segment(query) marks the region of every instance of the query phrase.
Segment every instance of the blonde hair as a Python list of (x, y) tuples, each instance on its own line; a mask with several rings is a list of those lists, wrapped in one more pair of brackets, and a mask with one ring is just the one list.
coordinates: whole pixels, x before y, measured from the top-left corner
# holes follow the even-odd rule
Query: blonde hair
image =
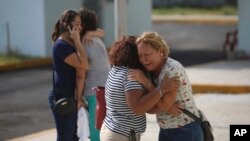
[(152, 48), (158, 51), (160, 49), (164, 50), (163, 51), (163, 55), (166, 57), (168, 57), (169, 53), (169, 46), (167, 44), (158, 33), (154, 32), (143, 32), (137, 39), (136, 41), (137, 45), (141, 43), (142, 43), (146, 44), (151, 45)]

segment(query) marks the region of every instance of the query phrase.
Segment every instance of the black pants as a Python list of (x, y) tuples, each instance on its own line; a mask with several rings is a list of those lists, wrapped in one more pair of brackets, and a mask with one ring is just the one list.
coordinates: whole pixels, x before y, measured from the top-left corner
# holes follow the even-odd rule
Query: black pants
[[(79, 140), (76, 134), (77, 130), (77, 109), (76, 111), (66, 115), (59, 115), (54, 111), (53, 107), (55, 103), (55, 96), (59, 95), (58, 94), (57, 92), (53, 92), (53, 91), (49, 94), (48, 101), (49, 99), (49, 104), (53, 115), (56, 127), (57, 133), (57, 141), (77, 141)], [(64, 97), (66, 96), (60, 93), (60, 97)]]

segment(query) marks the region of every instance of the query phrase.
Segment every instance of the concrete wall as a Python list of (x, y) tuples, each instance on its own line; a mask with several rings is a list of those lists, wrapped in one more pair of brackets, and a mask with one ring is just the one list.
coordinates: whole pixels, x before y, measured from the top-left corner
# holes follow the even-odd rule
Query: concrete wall
[[(51, 34), (53, 30), (55, 22), (62, 12), (67, 9), (77, 9), (83, 6), (83, 0), (72, 0), (74, 1), (66, 0), (1, 0), (0, 11), (0, 53), (6, 52), (7, 40), (7, 36), (6, 23), (9, 23), (10, 29), (10, 44), (12, 49), (20, 53), (27, 55), (44, 57), (51, 56), (52, 49), (52, 45)], [(152, 30), (151, 15), (151, 6), (152, 8), (151, 0), (132, 0), (128, 0), (127, 27), (127, 33), (130, 35), (137, 35), (144, 31), (148, 30)], [(114, 39), (114, 0), (100, 0), (99, 2), (102, 7), (100, 14), (98, 15), (102, 22), (101, 26), (106, 32), (104, 40), (105, 44), (109, 46), (113, 43)]]
[(239, 20), (239, 32), (238, 36), (239, 42), (239, 49), (245, 51), (245, 53), (247, 53), (248, 57), (250, 54), (250, 38), (249, 40), (250, 34), (250, 14), (249, 16), (250, 10), (250, 1), (248, 0), (238, 0)]
[(13, 50), (26, 55), (46, 57), (44, 56), (51, 56), (52, 47), (51, 34), (56, 20), (65, 9), (79, 9), (82, 5), (82, 0), (76, 0), (72, 1), (66, 0), (1, 0), (0, 11), (0, 52), (2, 53), (6, 52), (7, 40), (7, 36), (6, 23), (9, 23), (10, 31), (10, 45)]
[(153, 4), (154, 7), (158, 7), (171, 6), (181, 5), (188, 6), (192, 6), (207, 7), (211, 7), (222, 6), (226, 4), (235, 5), (237, 4), (236, 0), (152, 0)]
[(99, 15), (99, 19), (100, 17), (102, 21), (102, 26), (105, 31), (104, 44), (105, 42), (106, 46), (110, 46), (114, 40), (115, 36), (114, 31), (115, 33), (114, 26), (114, 5), (113, 1), (108, 1), (104, 0), (102, 4), (103, 4), (103, 10), (102, 15)]
[(21, 53), (36, 56), (45, 56), (45, 38), (44, 33), (45, 35), (44, 16), (44, 2), (40, 0), (41, 1), (27, 0), (1, 0), (0, 11), (0, 52), (6, 52), (7, 40), (7, 33), (6, 24), (9, 23), (10, 39), (10, 45), (12, 50)]
[(137, 35), (143, 32), (144, 31), (151, 31), (152, 29), (151, 14), (152, 16), (152, 7), (151, 0), (143, 0), (143, 2), (140, 0), (129, 0), (128, 9), (128, 34), (131, 35)]

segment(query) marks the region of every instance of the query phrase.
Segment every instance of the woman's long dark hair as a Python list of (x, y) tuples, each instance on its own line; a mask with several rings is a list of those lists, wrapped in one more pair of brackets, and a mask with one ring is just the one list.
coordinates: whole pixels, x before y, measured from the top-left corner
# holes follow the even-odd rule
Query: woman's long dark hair
[(54, 27), (54, 30), (52, 34), (52, 40), (55, 41), (56, 41), (59, 36), (63, 33), (67, 31), (68, 32), (67, 26), (68, 28), (68, 25), (71, 29), (73, 26), (71, 24), (72, 20), (73, 22), (76, 16), (81, 16), (74, 10), (65, 10), (58, 20), (57, 21)]
[(81, 32), (81, 37), (83, 37), (87, 31), (92, 31), (97, 29), (97, 25), (98, 19), (97, 14), (95, 13), (96, 12), (85, 8), (81, 8), (78, 12), (80, 15), (83, 28), (83, 30)]

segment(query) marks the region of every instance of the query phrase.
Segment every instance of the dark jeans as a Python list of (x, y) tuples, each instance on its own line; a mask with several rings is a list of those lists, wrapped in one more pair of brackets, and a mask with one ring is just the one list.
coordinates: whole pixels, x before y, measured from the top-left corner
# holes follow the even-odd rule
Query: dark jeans
[(158, 141), (203, 141), (203, 134), (201, 126), (198, 122), (193, 122), (191, 123), (179, 128), (169, 129), (160, 129), (159, 137)]
[[(76, 134), (77, 130), (77, 109), (76, 111), (66, 115), (59, 115), (54, 111), (53, 107), (55, 103), (54, 98), (55, 100), (55, 92), (51, 92), (48, 98), (50, 107), (55, 121), (57, 132), (57, 141), (77, 141), (79, 140)], [(60, 97), (64, 97), (62, 94)]]

